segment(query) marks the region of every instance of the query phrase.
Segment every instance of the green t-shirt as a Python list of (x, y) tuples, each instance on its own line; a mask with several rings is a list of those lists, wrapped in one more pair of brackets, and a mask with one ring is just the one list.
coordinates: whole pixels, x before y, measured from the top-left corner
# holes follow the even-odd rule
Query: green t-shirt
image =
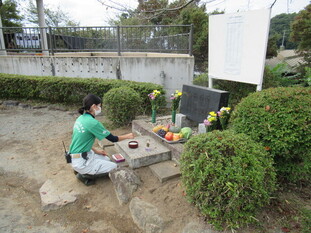
[(91, 115), (86, 113), (77, 118), (77, 119), (74, 125), (73, 130), (72, 140), (69, 151), (73, 154), (75, 153), (79, 153), (86, 152), (90, 151), (94, 143), (95, 139), (101, 140), (107, 137), (110, 133), (102, 124)]

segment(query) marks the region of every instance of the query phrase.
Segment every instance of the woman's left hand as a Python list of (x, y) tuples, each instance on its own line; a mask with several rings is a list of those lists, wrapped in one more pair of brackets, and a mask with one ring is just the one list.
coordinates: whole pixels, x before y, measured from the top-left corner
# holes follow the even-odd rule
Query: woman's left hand
[(107, 155), (106, 151), (101, 149), (102, 150), (95, 150), (97, 151), (94, 150), (95, 153), (101, 155), (107, 156)]

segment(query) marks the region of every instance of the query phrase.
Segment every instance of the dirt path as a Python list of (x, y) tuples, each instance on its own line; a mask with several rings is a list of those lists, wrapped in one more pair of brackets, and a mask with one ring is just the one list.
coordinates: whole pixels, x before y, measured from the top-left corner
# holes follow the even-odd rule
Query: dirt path
[[(129, 204), (120, 206), (115, 193), (112, 183), (108, 177), (97, 180), (96, 185), (87, 187), (76, 179), (70, 165), (66, 164), (63, 154), (62, 140), (69, 147), (71, 139), (71, 134), (73, 123), (78, 115), (71, 112), (43, 109), (31, 109), (5, 108), (0, 104), (0, 219), (0, 232), (11, 233), (37, 233), (42, 232), (57, 233), (61, 232), (68, 233), (138, 233), (142, 232), (133, 221), (129, 209)], [(179, 179), (171, 180), (162, 184), (151, 172), (149, 167), (134, 170), (141, 179), (143, 183), (133, 195), (157, 207), (160, 215), (164, 219), (165, 227), (163, 233), (182, 233), (186, 225), (191, 222), (195, 227), (197, 223), (204, 223), (199, 216), (198, 210), (187, 202)], [(295, 195), (289, 191), (284, 197), (264, 211), (260, 219), (262, 230), (251, 228), (238, 230), (239, 233), (269, 232), (270, 233), (281, 232), (289, 227), (293, 233), (301, 232), (298, 223), (292, 221), (290, 217), (297, 214), (296, 202), (310, 209), (310, 190), (305, 191), (306, 196), (302, 198), (301, 190), (298, 190)], [(48, 178), (60, 186), (79, 194), (77, 201), (57, 210), (46, 212), (42, 211), (39, 189)], [(116, 135), (130, 132), (130, 127), (111, 131)], [(97, 119), (102, 120), (103, 116)], [(283, 221), (288, 218), (287, 222)]]
[[(63, 155), (62, 140), (68, 147), (71, 139), (71, 129), (77, 115), (70, 112), (40, 109), (1, 108), (0, 113), (0, 143), (1, 147), (0, 158), (0, 183), (1, 187), (0, 198), (0, 232), (64, 232), (115, 233), (120, 232), (137, 233), (141, 232), (133, 222), (127, 205), (120, 206), (109, 178), (103, 178), (97, 181), (96, 185), (88, 187), (84, 185), (75, 178), (70, 165), (66, 165)], [(165, 222), (165, 233), (182, 232), (183, 227), (190, 221), (199, 221), (198, 213), (185, 199), (178, 179), (161, 184), (152, 174), (148, 167), (135, 170), (144, 183), (134, 195), (156, 206)], [(39, 193), (39, 189), (48, 178), (57, 183), (80, 194), (76, 202), (54, 211), (45, 212), (41, 210), (41, 201)], [(117, 135), (128, 132), (130, 128), (111, 131)]]

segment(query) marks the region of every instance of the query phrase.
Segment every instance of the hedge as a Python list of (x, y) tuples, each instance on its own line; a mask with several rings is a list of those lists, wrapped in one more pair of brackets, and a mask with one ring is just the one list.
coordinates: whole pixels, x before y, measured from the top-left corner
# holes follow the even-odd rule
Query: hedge
[(251, 94), (240, 102), (236, 107), (231, 117), (231, 128), (239, 133), (244, 133), (248, 135), (254, 140), (261, 143), (274, 158), (278, 178), (291, 182), (298, 183), (311, 183), (311, 91), (311, 87), (303, 87), (297, 86), (295, 87), (286, 87), (272, 88)]
[(127, 87), (120, 87), (118, 88), (114, 88), (110, 90), (105, 94), (105, 98), (103, 98), (103, 108), (105, 113), (109, 119), (113, 122), (115, 126), (121, 126), (128, 125), (135, 117), (140, 111), (141, 101), (142, 101), (140, 95), (136, 91), (131, 88)]
[(92, 93), (101, 97), (105, 95), (110, 89), (125, 86), (133, 89), (141, 95), (143, 101), (142, 106), (144, 111), (149, 111), (151, 108), (150, 101), (148, 95), (150, 93), (155, 89), (161, 91), (161, 93), (165, 93), (163, 86), (156, 84), (123, 80), (92, 78), (72, 78), (64, 77), (42, 76), (35, 76), (17, 75), (0, 73), (0, 83), (1, 89), (0, 94), (0, 98), (5, 99), (20, 99), (35, 100), (52, 103), (73, 104), (81, 104), (83, 97), (90, 93)]
[(181, 171), (183, 184), (186, 189), (187, 196), (191, 202), (196, 205), (204, 216), (208, 217), (208, 221), (213, 224), (218, 229), (222, 229), (226, 227), (233, 228), (238, 228), (248, 224), (254, 222), (257, 212), (270, 201), (270, 196), (274, 191), (276, 186), (275, 181), (275, 173), (272, 156), (267, 153), (262, 145), (254, 141), (248, 136), (244, 134), (238, 134), (231, 130), (220, 131), (216, 130), (209, 133), (193, 136), (185, 145), (184, 151), (181, 156)]

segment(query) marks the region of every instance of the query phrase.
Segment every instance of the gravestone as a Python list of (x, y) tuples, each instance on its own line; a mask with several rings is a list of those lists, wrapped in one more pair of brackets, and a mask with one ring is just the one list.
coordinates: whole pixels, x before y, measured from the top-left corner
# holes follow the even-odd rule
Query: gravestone
[(185, 115), (189, 119), (198, 123), (202, 123), (207, 117), (209, 112), (213, 111), (217, 112), (221, 107), (228, 107), (229, 92), (211, 88), (203, 87), (195, 85), (183, 85), (180, 112)]

